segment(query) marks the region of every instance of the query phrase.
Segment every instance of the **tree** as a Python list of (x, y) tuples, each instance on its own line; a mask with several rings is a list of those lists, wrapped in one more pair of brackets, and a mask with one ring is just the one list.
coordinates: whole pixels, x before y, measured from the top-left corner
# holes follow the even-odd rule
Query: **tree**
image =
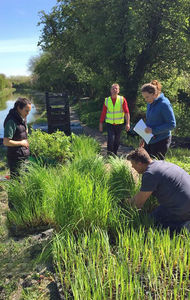
[(90, 75), (83, 78), (92, 89), (96, 89), (99, 95), (104, 94), (109, 91), (110, 84), (114, 81), (118, 81), (121, 85), (122, 91), (127, 97), (131, 110), (135, 111), (138, 90), (140, 85), (143, 81), (144, 76), (150, 73), (154, 73), (162, 79), (169, 78), (173, 67), (181, 72), (189, 68), (190, 42), (190, 30), (189, 17), (190, 7), (187, 0), (175, 0), (171, 1), (165, 0), (92, 0), (60, 0), (49, 15), (42, 12), (41, 21), (43, 28), (41, 39), (39, 43), (44, 51), (48, 51), (56, 60), (64, 65), (69, 62), (75, 66), (81, 65), (83, 72)]

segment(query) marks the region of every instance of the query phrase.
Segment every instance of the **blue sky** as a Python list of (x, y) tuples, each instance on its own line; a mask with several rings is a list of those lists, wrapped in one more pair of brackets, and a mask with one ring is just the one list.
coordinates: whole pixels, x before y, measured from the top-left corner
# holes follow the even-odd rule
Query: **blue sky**
[(0, 72), (7, 76), (16, 75), (29, 75), (28, 67), (28, 63), (31, 57), (38, 55), (40, 53), (40, 49), (37, 46), (40, 34), (41, 27), (37, 26), (37, 24), (40, 20), (39, 11), (43, 10), (47, 13), (51, 11), (52, 7), (56, 5), (57, 0), (0, 0)]

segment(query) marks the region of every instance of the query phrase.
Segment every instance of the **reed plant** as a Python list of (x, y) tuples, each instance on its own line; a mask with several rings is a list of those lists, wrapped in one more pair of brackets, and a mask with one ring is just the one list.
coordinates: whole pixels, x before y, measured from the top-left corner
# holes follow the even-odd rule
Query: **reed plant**
[(90, 137), (83, 135), (78, 136), (73, 134), (72, 135), (72, 139), (71, 150), (74, 154), (75, 159), (80, 158), (87, 158), (96, 156), (100, 151), (100, 146), (98, 142), (94, 139)]
[(135, 181), (132, 174), (131, 170), (128, 164), (124, 158), (112, 157), (112, 155), (109, 159), (110, 169), (110, 173), (108, 181), (109, 187), (110, 192), (116, 201), (123, 201), (127, 198), (129, 198), (133, 197), (136, 193), (139, 185)]
[(21, 173), (20, 177), (12, 181), (8, 186), (8, 196), (13, 208), (8, 214), (9, 226), (16, 226), (19, 228), (28, 230), (37, 228), (41, 226), (52, 226), (59, 230), (64, 228), (68, 230), (80, 232), (94, 226), (98, 226), (103, 229), (107, 229), (114, 240), (118, 228), (117, 223), (125, 224), (131, 222), (138, 227), (142, 218), (137, 209), (130, 207), (127, 203), (126, 198), (133, 196), (137, 188), (129, 168), (124, 159), (114, 158), (110, 158), (110, 168), (106, 168), (103, 158), (100, 156), (95, 156), (96, 152), (87, 157), (77, 156), (66, 164), (48, 167), (38, 164), (32, 164), (28, 166), (28, 171)]
[(66, 233), (55, 236), (52, 250), (54, 263), (56, 267), (57, 276), (62, 286), (62, 292), (65, 299), (160, 299), (189, 299), (190, 295), (189, 269), (190, 261), (190, 238), (186, 231), (181, 235), (175, 235), (171, 238), (168, 230), (161, 231), (150, 229), (146, 233), (141, 226), (138, 231), (131, 228), (126, 227), (124, 231), (119, 233), (117, 246), (111, 247), (109, 237), (106, 232), (96, 228), (90, 232), (85, 232), (77, 238), (73, 235)]
[(74, 169), (78, 171), (80, 174), (87, 175), (89, 177), (94, 180), (94, 183), (98, 182), (105, 186), (106, 183), (108, 178), (108, 174), (106, 169), (105, 162), (103, 157), (94, 153), (93, 155), (89, 157), (77, 156), (70, 162), (69, 167), (70, 170)]
[(13, 208), (7, 214), (9, 226), (17, 226), (18, 229), (25, 229), (26, 231), (30, 231), (36, 228), (43, 226), (51, 225), (55, 224), (54, 212), (55, 200), (57, 197), (57, 193), (58, 177), (56, 177), (58, 169), (54, 168), (46, 168), (40, 165), (36, 164), (30, 164), (27, 171), (21, 171), (20, 177), (16, 178), (7, 184), (8, 198), (9, 202)]
[[(79, 164), (79, 160), (73, 164), (69, 163), (65, 165), (59, 165), (56, 167), (45, 167), (41, 165), (35, 164), (30, 165), (27, 172), (22, 172), (19, 178), (11, 181), (8, 185), (8, 193), (9, 201), (13, 207), (8, 213), (8, 218), (9, 226), (16, 226), (21, 229), (25, 229), (26, 231), (47, 225), (53, 226), (59, 231), (62, 227), (80, 231), (80, 230), (87, 229), (93, 225), (99, 226), (103, 228), (113, 227), (113, 223), (117, 222), (120, 209), (116, 207), (110, 194), (103, 171), (104, 171), (102, 159), (97, 157), (93, 162), (90, 160), (90, 165), (94, 167), (94, 173), (86, 170), (89, 165), (89, 162), (85, 160), (84, 162)], [(82, 171), (80, 167), (82, 165)], [(86, 162), (87, 166), (85, 167)]]
[(138, 189), (139, 185), (139, 183), (135, 181), (128, 163), (127, 162), (124, 158), (112, 157), (109, 158), (110, 169), (108, 181), (108, 184), (110, 193), (114, 199), (118, 204), (122, 204), (126, 202), (127, 199), (133, 197), (136, 193)]
[(100, 228), (107, 228), (109, 222), (112, 215), (117, 215), (117, 211), (113, 212), (112, 207), (112, 199), (108, 192), (108, 188), (105, 182), (103, 185), (102, 182), (97, 180), (95, 181), (92, 176), (80, 172), (76, 169), (72, 167), (68, 169), (69, 173), (69, 177), (67, 172), (62, 173), (62, 182), (59, 187), (60, 192), (57, 198), (56, 204), (55, 211), (56, 222), (62, 227), (68, 227), (72, 228), (76, 230), (80, 230), (87, 229), (93, 225), (100, 226)]

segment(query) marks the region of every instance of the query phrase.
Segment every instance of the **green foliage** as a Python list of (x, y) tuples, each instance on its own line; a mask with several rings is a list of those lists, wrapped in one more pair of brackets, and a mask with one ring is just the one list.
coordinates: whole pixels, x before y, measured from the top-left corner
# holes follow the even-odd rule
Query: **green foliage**
[(90, 112), (85, 114), (82, 113), (81, 117), (80, 118), (81, 122), (85, 124), (87, 124), (87, 126), (94, 128), (98, 128), (101, 112), (102, 111), (98, 111), (94, 112)]
[(4, 89), (9, 88), (9, 89), (13, 87), (12, 86), (10, 79), (9, 81), (9, 78), (5, 78), (7, 77), (3, 74), (0, 74), (0, 91), (3, 91)]
[(94, 182), (94, 180), (89, 175), (85, 175), (76, 171), (74, 168), (69, 170), (70, 177), (65, 173), (62, 179), (62, 184), (60, 187), (60, 193), (57, 200), (55, 211), (56, 219), (59, 225), (68, 229), (76, 231), (77, 230), (81, 231), (84, 229), (86, 230), (92, 226), (92, 225), (99, 226), (102, 228), (107, 228), (109, 223), (111, 223), (111, 220), (109, 220), (114, 211), (111, 212), (112, 203), (107, 188), (99, 181)]
[(30, 149), (32, 157), (33, 156), (38, 160), (43, 162), (44, 163), (62, 163), (71, 158), (72, 156), (71, 149), (70, 137), (67, 137), (64, 133), (60, 131), (50, 134), (45, 133), (40, 130), (35, 130), (37, 131), (32, 130), (32, 132), (30, 136), (29, 137)]
[[(130, 1), (116, 0), (111, 1), (89, 0), (85, 1), (85, 6), (83, 0), (74, 0), (66, 1), (60, 0), (50, 13), (41, 12), (41, 19), (40, 23), (43, 27), (41, 38), (39, 43), (44, 51), (45, 55), (51, 57), (39, 71), (37, 63), (35, 70), (37, 77), (47, 73), (47, 79), (51, 86), (58, 84), (60, 89), (62, 86), (61, 78), (65, 78), (64, 87), (68, 88), (70, 92), (78, 86), (78, 91), (85, 93), (90, 96), (94, 95), (102, 96), (108, 93), (110, 85), (114, 80), (120, 83), (122, 92), (127, 98), (129, 102), (131, 111), (134, 112), (136, 103), (139, 86), (147, 74), (153, 73), (162, 80), (173, 77), (173, 68), (180, 73), (189, 69), (189, 8), (188, 1), (180, 0), (169, 1), (165, 0), (158, 3), (156, 0), (146, 1)], [(76, 87), (72, 86), (76, 81)], [(54, 72), (56, 66), (58, 70)]]
[(92, 154), (90, 157), (76, 156), (75, 157), (70, 166), (71, 170), (73, 168), (79, 172), (80, 174), (87, 175), (92, 179), (93, 179), (94, 183), (99, 182), (103, 183), (102, 184), (102, 185), (106, 184), (106, 180), (107, 180), (105, 164), (104, 160), (102, 156), (96, 156)]
[(100, 153), (100, 146), (98, 142), (94, 139), (90, 137), (83, 135), (78, 136), (73, 134), (72, 135), (72, 141), (71, 150), (74, 154), (74, 157), (77, 158), (82, 158), (86, 159), (90, 158), (94, 158), (99, 151)]
[(110, 191), (112, 195), (116, 201), (123, 201), (128, 198), (130, 198), (134, 196), (137, 190), (138, 186), (135, 182), (130, 169), (129, 165), (126, 160), (116, 157), (110, 157), (109, 159), (110, 167), (111, 167), (109, 180), (108, 181)]
[(67, 299), (72, 296), (75, 299), (157, 299), (188, 299), (190, 295), (189, 290), (189, 253), (190, 238), (187, 233), (183, 235), (175, 235), (171, 239), (168, 231), (161, 232), (151, 228), (146, 232), (141, 226), (138, 231), (126, 227), (124, 231), (118, 233), (118, 240), (117, 245), (112, 246), (109, 237), (106, 232), (98, 228), (94, 228), (91, 232), (87, 231), (77, 237), (68, 233), (64, 233), (55, 236), (52, 249), (54, 262), (62, 288), (63, 297)]
[[(23, 172), (19, 178), (7, 184), (9, 199), (14, 208), (8, 212), (8, 224), (10, 228), (15, 227), (23, 233), (27, 233), (46, 227), (53, 227), (59, 232), (53, 236), (53, 241), (49, 245), (48, 252), (52, 257), (58, 280), (61, 284), (63, 297), (66, 299), (70, 297), (78, 299), (127, 299), (131, 298), (144, 300), (145, 293), (148, 298), (170, 299), (189, 299), (189, 290), (190, 240), (189, 235), (185, 229), (180, 234), (171, 236), (169, 230), (157, 230), (154, 226), (151, 219), (147, 215), (157, 203), (153, 197), (146, 204), (145, 209), (140, 211), (128, 206), (125, 198), (133, 196), (139, 187), (139, 181), (133, 178), (129, 167), (124, 158), (111, 158), (105, 161), (102, 157), (97, 155), (97, 143), (92, 138), (72, 135), (71, 147), (74, 157), (65, 164), (54, 167), (33, 164), (28, 167), (28, 172)], [(168, 160), (177, 162), (187, 170), (190, 164), (189, 150), (179, 150), (171, 149), (168, 156)], [(0, 245), (3, 253), (6, 247)], [(30, 297), (27, 292), (22, 295)]]
[(180, 148), (174, 149), (170, 148), (167, 155), (167, 160), (179, 166), (184, 169), (184, 170), (190, 174), (190, 150), (188, 149), (184, 149)]
[(54, 209), (55, 201), (53, 201), (57, 196), (57, 190), (56, 188), (57, 184), (55, 180), (56, 176), (57, 170), (51, 168), (47, 169), (37, 164), (33, 164), (28, 167), (28, 172), (21, 172), (20, 178), (14, 180), (7, 186), (8, 190), (8, 194), (9, 202), (13, 205), (14, 209), (8, 212), (8, 223), (12, 226), (16, 226), (16, 230), (19, 232), (20, 230), (24, 229), (26, 233), (31, 232), (38, 228), (45, 226), (54, 226)]
[(17, 89), (18, 90), (31, 89), (32, 85), (31, 87), (31, 82), (32, 78), (29, 76), (10, 76), (9, 79), (12, 83), (13, 88)]

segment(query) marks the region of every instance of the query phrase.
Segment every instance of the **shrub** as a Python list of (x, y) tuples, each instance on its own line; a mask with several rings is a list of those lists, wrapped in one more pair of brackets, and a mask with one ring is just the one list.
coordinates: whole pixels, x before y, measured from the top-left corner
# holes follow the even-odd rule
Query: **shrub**
[(35, 130), (37, 131), (32, 130), (32, 132), (29, 136), (29, 140), (31, 155), (35, 157), (35, 159), (36, 159), (43, 162), (44, 163), (62, 163), (71, 158), (72, 158), (73, 154), (71, 152), (71, 138), (65, 135), (63, 132), (59, 131), (55, 132), (56, 133), (49, 134), (40, 130)]

